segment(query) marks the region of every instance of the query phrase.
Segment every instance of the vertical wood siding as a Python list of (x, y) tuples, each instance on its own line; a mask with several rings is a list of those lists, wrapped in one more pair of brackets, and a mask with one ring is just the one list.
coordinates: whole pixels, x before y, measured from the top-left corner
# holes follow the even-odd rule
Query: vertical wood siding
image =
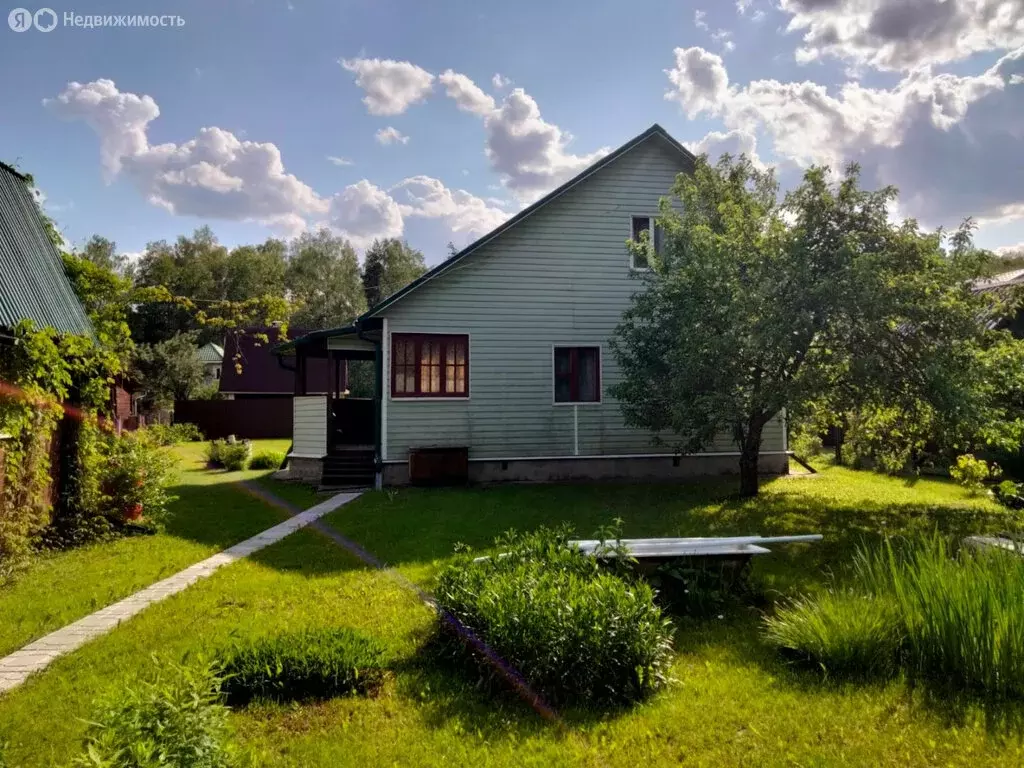
[[(471, 459), (572, 456), (577, 448), (580, 456), (637, 454), (669, 452), (667, 446), (655, 444), (650, 433), (625, 427), (618, 403), (607, 390), (621, 378), (608, 343), (633, 293), (644, 285), (630, 270), (625, 242), (630, 236), (631, 215), (657, 215), (660, 198), (667, 195), (677, 174), (688, 169), (685, 158), (656, 136), (641, 144), (468, 257), (449, 272), (425, 284), (383, 312), (387, 320), (386, 350), (392, 333), (465, 333), (470, 335), (470, 399), (459, 401), (391, 399), (387, 400), (386, 459), (405, 460), (411, 447), (468, 445)], [(601, 345), (603, 401), (599, 404), (553, 405), (553, 345), (557, 345)], [(781, 422), (768, 426), (763, 451), (783, 451)], [(730, 439), (723, 435), (708, 451), (736, 451)], [(574, 435), (574, 410), (578, 410), (578, 447)], [(390, 375), (385, 376), (386, 397), (390, 398)]]

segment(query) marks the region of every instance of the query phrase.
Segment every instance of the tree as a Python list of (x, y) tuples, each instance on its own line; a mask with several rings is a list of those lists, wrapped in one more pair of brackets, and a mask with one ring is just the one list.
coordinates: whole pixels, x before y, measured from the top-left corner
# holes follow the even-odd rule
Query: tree
[(168, 340), (149, 345), (138, 345), (131, 378), (137, 383), (145, 401), (155, 407), (170, 408), (176, 400), (186, 400), (203, 386), (204, 368), (199, 358), (196, 337), (191, 334), (181, 334)]
[(134, 299), (134, 290), (130, 281), (116, 273), (105, 261), (97, 262), (80, 255), (61, 253), (65, 271), (78, 298), (91, 320), (99, 346), (114, 353), (121, 362), (123, 367), (127, 365), (134, 348), (128, 321)]
[(268, 239), (265, 243), (258, 245), (245, 245), (234, 248), (228, 255), (226, 265), (226, 281), (222, 298), (234, 301), (239, 301), (266, 296), (283, 296), (285, 291), (284, 279), (287, 265), (286, 258), (287, 246), (282, 240)]
[(407, 243), (396, 238), (376, 239), (366, 252), (362, 276), (362, 282), (368, 306), (372, 306), (396, 292), (426, 272), (423, 254), (419, 251), (411, 248)]
[(305, 329), (323, 329), (347, 325), (366, 309), (366, 300), (361, 281), (358, 259), (353, 248), (344, 238), (333, 235), (326, 228), (314, 233), (305, 232), (289, 244), (289, 255), (285, 283), (292, 299), (298, 307), (291, 319), (292, 324)]
[[(838, 183), (829, 183), (827, 168), (811, 168), (800, 186), (780, 204), (774, 175), (757, 170), (744, 156), (736, 161), (725, 155), (715, 167), (701, 157), (692, 175), (681, 174), (673, 188), (678, 208), (663, 200), (658, 224), (664, 232), (662, 253), (655, 254), (648, 239), (631, 247), (641, 249), (652, 265), (645, 291), (636, 292), (611, 344), (624, 376), (611, 390), (630, 425), (671, 434), (680, 450), (699, 451), (724, 431), (732, 435), (740, 451), (740, 493), (753, 496), (758, 490), (758, 458), (765, 426), (785, 408), (797, 410), (811, 402), (834, 413), (868, 402), (905, 410), (924, 403), (952, 426), (969, 431), (974, 414), (1007, 417), (990, 382), (976, 382), (973, 372), (994, 349), (1016, 356), (1020, 349), (1008, 334), (988, 330), (979, 321), (997, 298), (972, 292), (970, 286), (991, 258), (972, 247), (969, 224), (956, 233), (945, 252), (941, 234), (923, 234), (914, 221), (891, 223), (887, 209), (897, 196), (893, 187), (871, 192), (859, 189), (858, 168), (851, 165)], [(1011, 416), (993, 438), (1003, 439), (1020, 426)]]
[(126, 256), (117, 253), (116, 243), (99, 235), (93, 235), (87, 242), (78, 256), (90, 262), (100, 268), (119, 275), (123, 275), (127, 266), (128, 260)]

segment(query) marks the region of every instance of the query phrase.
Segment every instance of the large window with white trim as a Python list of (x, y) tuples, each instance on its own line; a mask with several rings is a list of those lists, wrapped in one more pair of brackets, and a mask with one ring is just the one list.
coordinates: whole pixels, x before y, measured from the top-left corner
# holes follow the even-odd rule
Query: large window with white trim
[(553, 354), (554, 403), (559, 404), (584, 403), (599, 403), (601, 399), (601, 354), (599, 345), (591, 346), (555, 346)]
[(467, 398), (469, 394), (469, 337), (463, 334), (419, 334), (397, 333), (392, 335), (391, 360), (391, 395), (396, 398)]

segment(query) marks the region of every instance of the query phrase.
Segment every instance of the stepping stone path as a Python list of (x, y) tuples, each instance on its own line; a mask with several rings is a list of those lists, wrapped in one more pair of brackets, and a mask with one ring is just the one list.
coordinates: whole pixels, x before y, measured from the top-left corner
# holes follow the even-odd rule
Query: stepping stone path
[(230, 564), (284, 538), (295, 531), (312, 523), (328, 513), (360, 497), (361, 491), (339, 494), (293, 516), (287, 520), (189, 567), (134, 594), (47, 635), (0, 659), (0, 694), (19, 685), (30, 675), (45, 668), (57, 657), (75, 650), (89, 641), (106, 633), (151, 605), (179, 592), (223, 566)]

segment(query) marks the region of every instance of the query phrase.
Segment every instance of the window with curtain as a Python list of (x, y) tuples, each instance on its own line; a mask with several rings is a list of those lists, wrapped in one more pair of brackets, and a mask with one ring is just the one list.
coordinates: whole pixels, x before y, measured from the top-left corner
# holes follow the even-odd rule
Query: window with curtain
[(554, 348), (554, 399), (556, 403), (597, 403), (601, 401), (601, 390), (600, 386), (601, 374), (600, 348), (596, 346), (587, 346), (571, 347), (563, 346)]
[(391, 372), (392, 378), (391, 397), (402, 398), (463, 397), (469, 396), (468, 335), (432, 334), (392, 334)]

